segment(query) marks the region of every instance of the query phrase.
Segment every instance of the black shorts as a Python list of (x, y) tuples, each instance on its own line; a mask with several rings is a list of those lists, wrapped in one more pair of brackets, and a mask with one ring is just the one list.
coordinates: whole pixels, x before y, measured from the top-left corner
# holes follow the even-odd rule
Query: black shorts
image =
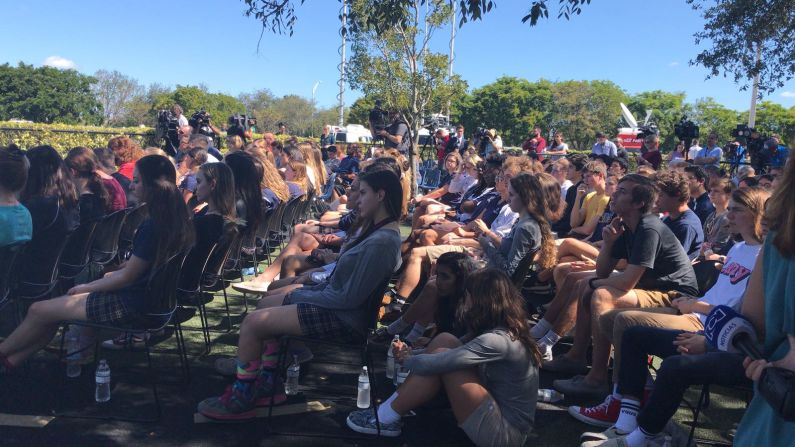
[[(358, 342), (363, 340), (363, 336), (358, 334), (342, 322), (332, 311), (315, 305), (303, 303), (296, 304), (299, 323), (302, 333), (306, 337), (324, 340), (331, 340), (346, 343), (351, 343)], [(285, 299), (284, 305), (292, 304)]]

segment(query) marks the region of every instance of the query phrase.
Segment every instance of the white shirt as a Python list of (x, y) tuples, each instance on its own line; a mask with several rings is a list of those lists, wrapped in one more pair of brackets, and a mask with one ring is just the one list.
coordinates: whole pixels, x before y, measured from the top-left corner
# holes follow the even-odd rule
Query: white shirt
[(189, 122), (187, 118), (183, 115), (179, 115), (178, 119), (178, 123), (179, 127), (189, 126)]
[(566, 179), (561, 185), (561, 197), (565, 198), (568, 190), (573, 184), (570, 180)]
[(477, 178), (470, 176), (466, 171), (461, 171), (453, 176), (448, 186), (448, 193), (458, 193), (462, 194), (477, 183)]
[(698, 152), (702, 149), (699, 145), (694, 145), (689, 148), (688, 153), (688, 159), (692, 160), (697, 157)]
[[(719, 278), (715, 284), (700, 300), (708, 303), (714, 306), (719, 305), (726, 305), (737, 309), (740, 304), (757, 257), (762, 245), (748, 245), (744, 242), (739, 242), (729, 250), (726, 261), (721, 271)], [(703, 325), (706, 321), (707, 315), (697, 314)]]
[(492, 223), (490, 230), (501, 237), (505, 237), (510, 233), (511, 229), (518, 218), (519, 214), (511, 210), (509, 205), (505, 204), (500, 210), (497, 216)]

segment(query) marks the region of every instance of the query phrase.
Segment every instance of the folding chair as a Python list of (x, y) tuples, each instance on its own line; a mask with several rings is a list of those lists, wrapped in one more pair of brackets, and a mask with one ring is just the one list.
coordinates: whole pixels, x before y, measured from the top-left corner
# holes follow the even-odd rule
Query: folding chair
[[(189, 251), (186, 250), (171, 257), (152, 272), (147, 283), (145, 295), (146, 307), (150, 310), (135, 327), (125, 327), (94, 323), (87, 321), (67, 320), (59, 323), (62, 328), (60, 354), (65, 357), (72, 353), (64, 353), (65, 334), (70, 326), (88, 327), (100, 330), (153, 334), (161, 331), (170, 324), (177, 306), (176, 295), (177, 283), (182, 265)], [(152, 366), (149, 342), (145, 342), (145, 349), (147, 360), (147, 374), (151, 387), (156, 407), (156, 418), (121, 418), (106, 414), (98, 416), (80, 416), (72, 414), (58, 414), (62, 416), (109, 420), (120, 420), (134, 422), (158, 422), (161, 415), (161, 406), (157, 387), (157, 383)], [(175, 331), (178, 352), (183, 373), (187, 372), (187, 355), (181, 333), (177, 327)], [(99, 351), (100, 339), (95, 342), (95, 354)], [(95, 355), (95, 363), (98, 356)]]
[(122, 209), (105, 216), (98, 222), (95, 230), (94, 241), (91, 250), (91, 263), (100, 267), (107, 265), (116, 259), (119, 252), (119, 240), (125, 220), (130, 209)]
[(148, 209), (145, 203), (133, 208), (127, 208), (127, 215), (122, 226), (119, 236), (118, 260), (123, 260), (127, 258), (133, 242), (134, 236), (138, 228), (143, 222), (147, 216)]
[(62, 283), (62, 289), (68, 290), (74, 283), (75, 278), (81, 274), (91, 262), (91, 251), (95, 236), (98, 220), (81, 223), (71, 236), (64, 250), (63, 256), (60, 261), (59, 272), (59, 276)]
[(0, 247), (0, 309), (2, 309), (9, 300), (9, 296), (15, 280), (13, 272), (14, 270), (15, 262), (18, 256), (24, 249), (26, 243), (18, 243), (16, 244)]
[[(361, 353), (362, 363), (367, 367), (370, 385), (370, 402), (375, 408), (377, 422), (378, 418), (377, 413), (378, 405), (376, 401), (377, 391), (377, 381), (373, 365), (371, 347), (371, 338), (374, 334), (378, 323), (378, 316), (383, 296), (389, 284), (390, 273), (386, 279), (381, 281), (371, 293), (367, 300), (368, 318), (368, 325), (362, 340), (358, 343), (343, 343), (330, 340), (319, 339), (303, 336), (283, 336), (280, 340), (280, 350), (277, 367), (274, 373), (281, 374), (285, 367), (290, 341), (298, 341), (336, 347), (353, 350), (357, 350)], [(369, 439), (369, 437), (350, 435), (338, 435), (303, 433), (294, 433), (278, 432), (273, 430), (272, 419), (274, 401), (272, 393), (270, 402), (267, 422), (270, 434), (290, 436), (323, 437), (346, 439)], [(378, 424), (378, 436), (380, 436), (380, 424)]]

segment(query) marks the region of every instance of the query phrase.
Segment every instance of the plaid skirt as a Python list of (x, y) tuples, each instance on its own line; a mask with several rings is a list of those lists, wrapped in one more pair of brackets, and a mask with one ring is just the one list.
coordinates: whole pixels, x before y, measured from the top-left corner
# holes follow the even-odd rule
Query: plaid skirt
[[(345, 324), (330, 310), (310, 304), (302, 303), (296, 304), (299, 323), (303, 335), (312, 338), (338, 341), (344, 343), (353, 343), (363, 340), (363, 336), (357, 333)], [(284, 305), (290, 305), (289, 298), (285, 298)]]
[(132, 327), (143, 324), (142, 317), (125, 302), (130, 298), (116, 292), (91, 292), (87, 298), (86, 303), (86, 307), (87, 319), (93, 323)]

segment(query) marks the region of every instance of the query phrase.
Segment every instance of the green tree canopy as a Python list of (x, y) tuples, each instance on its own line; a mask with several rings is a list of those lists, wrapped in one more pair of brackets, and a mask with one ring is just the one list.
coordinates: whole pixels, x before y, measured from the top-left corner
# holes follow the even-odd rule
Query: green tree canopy
[(97, 79), (79, 73), (74, 70), (62, 70), (51, 67), (35, 67), (20, 62), (15, 68), (7, 63), (0, 66), (0, 120), (23, 119), (41, 123), (90, 124), (95, 125), (101, 123), (103, 118), (102, 106), (96, 99), (90, 87)]
[(730, 139), (732, 130), (735, 129), (738, 122), (738, 113), (718, 103), (711, 97), (706, 98), (698, 99), (693, 106), (693, 113), (691, 118), (700, 128), (700, 141), (705, 142), (709, 133), (713, 132), (717, 134), (719, 140), (719, 144), (723, 144)]
[(659, 90), (641, 92), (631, 97), (627, 106), (634, 115), (639, 124), (642, 123), (647, 111), (652, 111), (652, 120), (658, 127), (660, 131), (661, 143), (661, 147), (665, 149), (673, 149), (675, 145), (676, 139), (674, 132), (674, 126), (686, 112), (684, 92), (667, 92)]
[(554, 84), (550, 124), (554, 130), (563, 132), (565, 138), (569, 145), (579, 149), (588, 148), (595, 140), (595, 133), (604, 132), (609, 135), (614, 135), (619, 124), (620, 118), (620, 103), (628, 100), (627, 94), (619, 87), (610, 81), (565, 81)]

